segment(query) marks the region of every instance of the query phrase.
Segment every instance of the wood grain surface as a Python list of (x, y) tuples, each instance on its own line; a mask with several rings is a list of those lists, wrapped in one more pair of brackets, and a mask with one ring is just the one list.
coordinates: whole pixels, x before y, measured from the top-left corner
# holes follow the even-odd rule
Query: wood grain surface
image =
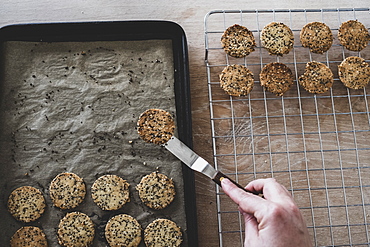
[[(108, 1), (90, 0), (72, 1), (42, 0), (38, 1), (24, 0), (0, 0), (0, 26), (19, 23), (60, 22), (81, 21), (122, 20), (167, 20), (176, 22), (184, 28), (188, 40), (191, 90), (194, 150), (201, 156), (212, 163), (213, 157), (207, 82), (207, 76), (205, 64), (204, 31), (204, 17), (209, 11), (219, 9), (261, 9), (314, 8), (363, 7), (368, 7), (369, 2), (365, 0), (346, 1), (342, 0), (314, 1), (295, 1), (291, 0), (281, 1), (268, 0), (264, 1), (245, 1), (239, 0), (231, 1), (197, 1), (193, 0), (185, 1), (176, 0), (172, 1), (159, 0), (155, 1), (125, 1), (114, 0)], [(196, 184), (199, 240), (199, 246), (211, 247), (220, 245), (219, 241), (215, 184), (206, 177), (200, 174), (195, 174)], [(224, 222), (224, 229), (233, 229), (234, 217)], [(230, 201), (224, 198), (230, 210), (237, 210), (236, 206)], [(246, 176), (240, 183), (246, 184), (251, 177)], [(218, 112), (228, 111), (220, 104)], [(301, 184), (305, 182), (306, 177), (302, 176)], [(299, 143), (292, 141), (292, 145), (299, 145)], [(305, 210), (305, 214), (310, 215), (309, 210)], [(298, 178), (294, 183), (300, 183)], [(315, 216), (319, 217), (320, 211)], [(316, 183), (320, 183), (319, 177)], [(325, 232), (321, 234), (325, 238)], [(239, 246), (237, 245), (224, 245), (228, 246)], [(260, 132), (264, 131), (261, 126)], [(303, 192), (296, 195), (299, 197)], [(259, 143), (263, 145), (263, 140)], [(338, 211), (338, 214), (344, 213)]]

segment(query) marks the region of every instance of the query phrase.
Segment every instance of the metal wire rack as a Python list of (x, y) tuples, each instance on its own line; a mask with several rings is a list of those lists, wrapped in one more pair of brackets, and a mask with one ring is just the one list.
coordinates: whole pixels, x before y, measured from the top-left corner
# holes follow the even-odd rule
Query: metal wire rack
[[(360, 90), (347, 89), (339, 80), (337, 67), (347, 56), (359, 56), (370, 62), (370, 46), (359, 52), (350, 52), (340, 45), (337, 36), (339, 26), (344, 21), (356, 19), (370, 28), (370, 8), (350, 9), (233, 10), (211, 11), (205, 17), (205, 59), (207, 74), (214, 160), (215, 166), (243, 185), (256, 178), (274, 177), (288, 188), (294, 197), (306, 220), (315, 246), (370, 246), (370, 136), (369, 87)], [(244, 224), (236, 206), (216, 187), (220, 246), (243, 246), (244, 238)], [(251, 93), (244, 97), (231, 97), (224, 93), (219, 85), (219, 75), (223, 68), (231, 64), (242, 64), (248, 67), (254, 74), (255, 85)], [(283, 22), (292, 29), (295, 39), (293, 50), (288, 54), (281, 57), (271, 56), (261, 45), (259, 35), (264, 26), (273, 21)], [(280, 98), (264, 90), (259, 84), (259, 73), (265, 64), (277, 61), (285, 63), (292, 71), (295, 76), (295, 85)], [(220, 39), (225, 29), (234, 24), (243, 25), (253, 32), (257, 45), (256, 50), (244, 58), (234, 58), (226, 55), (221, 46)], [(333, 88), (323, 94), (311, 94), (302, 89), (297, 82), (298, 77), (302, 74), (306, 63), (313, 60), (322, 62), (329, 66), (335, 76)], [(325, 22), (333, 32), (334, 42), (330, 50), (323, 54), (315, 54), (300, 45), (299, 32), (304, 25), (313, 21)]]

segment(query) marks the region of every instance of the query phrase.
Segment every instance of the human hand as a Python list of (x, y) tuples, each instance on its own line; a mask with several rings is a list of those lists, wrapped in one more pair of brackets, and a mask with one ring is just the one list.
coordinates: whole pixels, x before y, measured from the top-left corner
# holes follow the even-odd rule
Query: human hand
[(264, 199), (258, 196), (244, 191), (237, 187), (227, 179), (222, 179), (221, 184), (224, 191), (235, 203), (239, 205), (239, 209), (244, 217), (245, 225), (245, 246), (272, 247), (311, 247), (312, 245), (310, 237), (304, 219), (301, 214), (291, 195), (285, 187), (280, 184), (274, 179), (269, 179), (262, 179), (254, 180), (245, 187), (247, 190), (256, 192), (263, 193)]

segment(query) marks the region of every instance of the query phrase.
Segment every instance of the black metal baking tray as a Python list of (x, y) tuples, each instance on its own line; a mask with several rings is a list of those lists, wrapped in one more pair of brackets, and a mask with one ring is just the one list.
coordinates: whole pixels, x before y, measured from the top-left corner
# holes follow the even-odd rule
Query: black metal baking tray
[[(4, 74), (3, 61), (3, 44), (9, 41), (42, 42), (83, 42), (106, 41), (136, 41), (161, 39), (172, 40), (174, 76), (174, 89), (176, 106), (177, 129), (179, 138), (190, 147), (192, 146), (191, 123), (190, 92), (188, 61), (188, 53), (186, 36), (184, 31), (178, 24), (167, 21), (113, 21), (111, 22), (91, 22), (69, 23), (53, 23), (19, 24), (6, 26), (0, 29), (1, 56), (0, 71)], [(184, 187), (186, 223), (187, 246), (198, 246), (195, 195), (194, 173), (187, 166), (182, 166)], [(6, 204), (6, 195), (2, 192), (1, 199), (2, 203)]]

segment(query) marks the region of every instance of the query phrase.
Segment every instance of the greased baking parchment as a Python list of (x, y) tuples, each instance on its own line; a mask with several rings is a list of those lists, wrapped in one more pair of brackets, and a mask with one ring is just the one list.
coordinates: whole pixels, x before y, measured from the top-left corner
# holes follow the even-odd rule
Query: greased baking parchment
[[(93, 246), (108, 246), (104, 236), (104, 227), (109, 218), (120, 213), (126, 213), (137, 219), (143, 228), (156, 218), (165, 218), (173, 220), (182, 228), (184, 235), (183, 245), (187, 246), (186, 225), (181, 164), (173, 155), (156, 145), (146, 143), (139, 138), (136, 129), (136, 123), (140, 114), (150, 108), (160, 108), (175, 114), (173, 54), (171, 40), (148, 40), (140, 41), (35, 43), (31, 42), (5, 42), (3, 49), (1, 85), (0, 192), (0, 208), (2, 219), (0, 223), (0, 246), (8, 246), (10, 238), (16, 230), (25, 224), (17, 221), (7, 212), (6, 205), (7, 199), (12, 190), (22, 185), (30, 185), (40, 189), (44, 194), (47, 204), (46, 211), (40, 219), (27, 225), (39, 226), (44, 230), (50, 246), (58, 246), (56, 232), (59, 221), (67, 212), (78, 211), (83, 212), (91, 217), (96, 227), (96, 234)], [(175, 200), (168, 208), (159, 211), (150, 209), (141, 202), (135, 189), (142, 177), (156, 170), (174, 179), (177, 194)], [(110, 212), (101, 210), (91, 199), (91, 186), (98, 177), (105, 174), (115, 174), (130, 182), (130, 201), (122, 209)], [(48, 188), (52, 179), (61, 172), (72, 172), (82, 177), (87, 185), (86, 198), (80, 206), (71, 210), (62, 210), (53, 206), (49, 194)]]

